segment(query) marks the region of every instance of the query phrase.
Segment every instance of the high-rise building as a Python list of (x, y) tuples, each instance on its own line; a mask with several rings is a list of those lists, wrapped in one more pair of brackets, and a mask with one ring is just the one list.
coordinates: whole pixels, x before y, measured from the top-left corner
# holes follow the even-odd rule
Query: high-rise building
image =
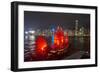
[(76, 20), (75, 21), (75, 36), (78, 36), (78, 22), (80, 21)]

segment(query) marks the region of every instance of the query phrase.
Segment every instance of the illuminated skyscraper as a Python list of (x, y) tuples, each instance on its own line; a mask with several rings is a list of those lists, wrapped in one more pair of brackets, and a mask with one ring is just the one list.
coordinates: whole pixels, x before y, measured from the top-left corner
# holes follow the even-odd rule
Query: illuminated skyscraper
[(55, 26), (54, 24), (51, 25), (52, 37), (52, 44), (54, 44), (54, 38)]
[(78, 22), (80, 21), (76, 20), (75, 21), (75, 36), (79, 35), (78, 34)]

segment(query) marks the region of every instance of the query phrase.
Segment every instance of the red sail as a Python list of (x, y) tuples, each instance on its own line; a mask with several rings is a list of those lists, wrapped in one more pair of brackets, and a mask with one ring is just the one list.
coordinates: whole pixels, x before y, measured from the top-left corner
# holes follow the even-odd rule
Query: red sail
[(63, 48), (64, 40), (64, 33), (61, 27), (58, 26), (58, 27), (54, 35), (54, 45), (56, 45), (56, 47), (60, 49), (61, 48)]
[(37, 58), (42, 59), (44, 59), (46, 56), (48, 52), (47, 51), (47, 43), (44, 37), (42, 36), (38, 36), (36, 39), (36, 44), (35, 44), (36, 46), (36, 50)]
[(54, 34), (54, 45), (57, 49), (61, 49), (68, 48), (69, 40), (67, 32), (65, 36), (64, 33), (64, 32), (61, 27), (58, 26), (58, 27), (55, 33)]

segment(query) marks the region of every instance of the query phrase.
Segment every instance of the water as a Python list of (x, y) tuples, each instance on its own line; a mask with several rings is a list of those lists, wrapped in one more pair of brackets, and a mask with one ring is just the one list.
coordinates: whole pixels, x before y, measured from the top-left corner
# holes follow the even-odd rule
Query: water
[[(71, 59), (89, 59), (90, 57), (90, 36), (76, 36), (78, 37), (74, 36), (75, 37), (70, 36), (69, 39), (69, 47), (64, 49), (65, 50), (59, 53), (61, 54), (57, 54), (60, 52), (57, 52), (53, 54), (50, 56), (48, 57), (50, 58), (44, 58), (40, 60), (41, 59), (37, 60), (39, 59), (35, 59), (37, 58), (33, 56), (35, 56), (35, 50), (34, 52), (35, 48), (33, 47), (34, 45), (33, 43), (32, 47), (30, 44), (30, 46), (25, 44), (24, 47), (25, 47), (24, 54), (24, 61), (34, 61), (49, 60), (59, 60), (66, 59), (64, 60)], [(48, 37), (47, 40), (48, 40), (48, 44), (49, 44), (53, 41), (51, 41), (51, 37)], [(52, 54), (50, 53), (49, 53), (47, 54)]]
[[(68, 56), (71, 56), (75, 54), (79, 55), (80, 55), (80, 57), (74, 56), (75, 58), (74, 59), (80, 59), (84, 57), (84, 59), (90, 58), (90, 37), (88, 36), (80, 36), (82, 37), (79, 36), (77, 37), (69, 37), (70, 41), (69, 49)], [(74, 58), (71, 58), (69, 59), (73, 59)], [(77, 54), (77, 53), (78, 53), (79, 54)]]

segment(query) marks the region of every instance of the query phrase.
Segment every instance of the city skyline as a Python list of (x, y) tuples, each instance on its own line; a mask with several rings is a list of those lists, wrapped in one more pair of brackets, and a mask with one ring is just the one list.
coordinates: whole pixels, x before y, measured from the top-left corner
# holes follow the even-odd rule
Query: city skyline
[[(65, 13), (61, 13), (45, 12), (40, 12), (24, 11), (24, 60), (25, 62), (30, 61), (36, 61), (49, 60), (53, 60), (70, 59), (81, 59), (85, 58), (86, 59), (90, 58), (90, 15), (88, 14)], [(74, 56), (74, 52), (75, 53), (78, 53), (76, 52), (81, 52), (82, 56), (81, 54), (79, 58), (79, 56)], [(72, 55), (75, 57), (71, 57)]]
[(68, 13), (58, 13), (44, 12), (38, 12), (24, 11), (24, 26), (25, 30), (34, 29), (32, 30), (40, 29), (41, 30), (46, 29), (50, 29), (50, 26), (55, 25), (56, 28), (59, 24), (64, 30), (66, 29), (75, 30), (75, 21), (78, 20), (78, 25), (79, 23), (78, 27), (80, 27), (78, 28), (83, 27), (87, 29), (90, 29), (90, 15), (88, 14), (82, 14)]

